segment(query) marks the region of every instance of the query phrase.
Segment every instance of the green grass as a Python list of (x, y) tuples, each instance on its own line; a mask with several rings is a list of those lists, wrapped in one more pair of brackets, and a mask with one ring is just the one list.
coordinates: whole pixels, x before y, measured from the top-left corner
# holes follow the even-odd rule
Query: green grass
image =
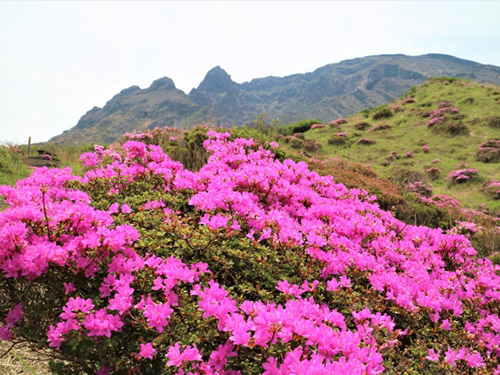
[(15, 146), (11, 145), (0, 145), (0, 185), (14, 185), (17, 180), (24, 178), (29, 176), (31, 172), (27, 166), (23, 162), (23, 154)]
[[(34, 156), (37, 155), (39, 150), (43, 150), (50, 153), (53, 157), (53, 159), (59, 163), (61, 167), (70, 167), (75, 175), (80, 175), (81, 164), (78, 160), (82, 153), (89, 152), (94, 150), (94, 144), (78, 145), (61, 145), (53, 143), (39, 143), (41, 144), (32, 145), (30, 151), (30, 156)], [(24, 156), (27, 152), (27, 146), (24, 145), (20, 147)]]

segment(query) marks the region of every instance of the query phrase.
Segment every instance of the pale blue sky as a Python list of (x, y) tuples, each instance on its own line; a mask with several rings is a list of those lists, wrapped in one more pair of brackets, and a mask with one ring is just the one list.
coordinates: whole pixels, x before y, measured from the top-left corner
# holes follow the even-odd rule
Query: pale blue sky
[(208, 70), (217, 65), (223, 68), (239, 83), (270, 75), (279, 76), (309, 72), (327, 64), (370, 55), (400, 53), (411, 55), (442, 53), (482, 63), (500, 66), (500, 1), (293, 1), (231, 1), (100, 2), (56, 2), (0, 1), (0, 142), (26, 143), (29, 135), (36, 142), (44, 141), (74, 126), (82, 115), (94, 106), (102, 107), (114, 95), (124, 88), (134, 85), (146, 88), (157, 78), (168, 76), (186, 93), (199, 84)]

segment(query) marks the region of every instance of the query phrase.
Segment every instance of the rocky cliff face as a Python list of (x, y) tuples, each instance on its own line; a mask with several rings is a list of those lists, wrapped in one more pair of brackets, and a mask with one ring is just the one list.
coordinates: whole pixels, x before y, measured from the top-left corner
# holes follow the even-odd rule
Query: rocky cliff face
[(383, 55), (352, 59), (324, 66), (310, 73), (293, 75), (285, 77), (271, 77), (259, 78), (240, 84), (233, 81), (228, 73), (218, 66), (210, 70), (200, 85), (187, 95), (176, 88), (173, 81), (166, 77), (156, 80), (147, 90), (135, 86), (125, 89), (115, 96), (102, 108), (95, 107), (83, 116), (75, 127), (54, 138), (53, 141), (60, 143), (111, 142), (128, 131), (168, 126), (187, 128), (200, 123), (218, 124), (224, 126), (238, 126), (250, 123), (257, 115), (267, 112), (271, 118), (277, 118), (285, 123), (313, 117), (325, 122), (343, 116), (396, 99), (402, 95), (412, 86), (416, 86), (431, 77), (448, 76), (500, 84), (500, 67), (485, 65), (446, 55), (429, 54), (421, 56)]
[(141, 89), (136, 85), (123, 90), (106, 103), (103, 108), (95, 107), (82, 116), (76, 126), (51, 140), (57, 143), (72, 144), (79, 144), (95, 142), (111, 143), (115, 141), (126, 132), (143, 130), (166, 126), (186, 129), (197, 123), (213, 123), (216, 119), (209, 107), (200, 106), (190, 100), (184, 92), (176, 88), (174, 83), (168, 76), (154, 81), (149, 88)]
[(221, 124), (227, 124), (238, 120), (239, 113), (245, 106), (245, 100), (242, 94), (241, 86), (233, 81), (228, 73), (218, 66), (209, 71), (206, 75), (204, 79), (197, 88), (192, 90), (188, 96), (193, 102), (201, 106), (210, 108)]

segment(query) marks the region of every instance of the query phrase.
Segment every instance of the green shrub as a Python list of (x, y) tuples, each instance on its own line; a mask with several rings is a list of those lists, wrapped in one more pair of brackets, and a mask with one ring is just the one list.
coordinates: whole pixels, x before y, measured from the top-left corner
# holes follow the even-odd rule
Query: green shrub
[(450, 84), (455, 82), (459, 79), (455, 77), (434, 77), (429, 79), (430, 82), (442, 82), (446, 84)]
[(355, 129), (360, 130), (364, 130), (372, 126), (370, 125), (372, 124), (370, 124), (366, 122), (360, 122), (354, 125)]
[(297, 133), (302, 133), (307, 131), (311, 129), (312, 125), (316, 124), (321, 123), (321, 121), (316, 119), (310, 119), (306, 120), (302, 120), (292, 124), (279, 126), (277, 129), (278, 133), (286, 136), (287, 135), (291, 135)]
[(338, 133), (329, 138), (328, 140), (328, 144), (338, 146), (342, 146), (347, 144), (347, 137), (345, 133)]
[(385, 118), (389, 118), (393, 116), (393, 112), (388, 108), (383, 108), (374, 113), (372, 117), (375, 120), (383, 119)]
[(302, 148), (304, 141), (301, 139), (296, 137), (292, 137), (290, 140), (290, 144), (292, 148), (297, 149)]
[(317, 142), (312, 140), (307, 140), (309, 141), (304, 142), (303, 146), (304, 150), (308, 151), (309, 152), (315, 152), (321, 148), (322, 148), (322, 146), (321, 142)]
[(364, 108), (361, 112), (360, 110), (360, 114), (362, 114), (364, 118), (369, 118), (371, 110), (370, 112), (370, 109), (365, 108), (365, 110)]

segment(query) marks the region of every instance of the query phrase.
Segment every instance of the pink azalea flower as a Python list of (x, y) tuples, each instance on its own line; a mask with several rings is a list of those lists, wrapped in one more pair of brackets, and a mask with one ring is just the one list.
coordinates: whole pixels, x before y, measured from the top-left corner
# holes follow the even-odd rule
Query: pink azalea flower
[(439, 357), (440, 351), (439, 351), (436, 353), (435, 354), (434, 349), (429, 349), (428, 354), (425, 358), (431, 361), (439, 361)]
[(76, 291), (76, 289), (73, 284), (74, 283), (65, 283), (65, 282), (63, 283), (65, 290), (65, 294), (68, 294), (72, 292)]
[(122, 213), (127, 214), (131, 213), (131, 208), (125, 203), (124, 203), (121, 208)]
[(147, 358), (152, 359), (156, 352), (156, 349), (154, 349), (152, 343), (147, 343), (145, 344), (140, 344), (140, 350), (139, 355), (144, 358)]

